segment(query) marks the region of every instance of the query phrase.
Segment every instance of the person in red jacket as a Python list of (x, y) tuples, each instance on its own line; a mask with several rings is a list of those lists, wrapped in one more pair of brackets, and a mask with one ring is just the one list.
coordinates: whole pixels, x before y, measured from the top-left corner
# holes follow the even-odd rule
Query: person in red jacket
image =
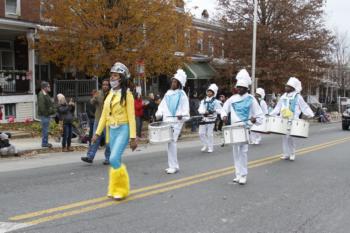
[(0, 121), (3, 119), (2, 106), (0, 106)]
[(136, 133), (138, 138), (141, 138), (142, 136), (141, 131), (142, 133), (142, 119), (144, 112), (143, 106), (144, 107), (142, 98), (140, 93), (136, 93), (136, 97), (134, 101), (135, 110), (136, 122)]

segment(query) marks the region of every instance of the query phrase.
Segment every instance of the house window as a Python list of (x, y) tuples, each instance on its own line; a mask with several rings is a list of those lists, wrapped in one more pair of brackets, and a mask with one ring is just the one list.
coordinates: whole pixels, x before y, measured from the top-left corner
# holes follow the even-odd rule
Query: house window
[(5, 14), (8, 16), (20, 16), (20, 0), (5, 0)]
[(213, 41), (211, 37), (209, 37), (208, 45), (208, 49), (209, 55), (213, 55), (214, 51)]
[(185, 46), (186, 48), (190, 48), (191, 46), (190, 33), (191, 32), (186, 30), (185, 33)]
[(225, 56), (225, 50), (224, 49), (225, 45), (223, 41), (221, 43), (221, 57), (224, 58)]
[(7, 119), (11, 116), (15, 117), (16, 119), (16, 104), (5, 104), (5, 119)]
[(10, 51), (1, 51), (0, 54), (1, 52), (0, 64), (1, 62), (0, 68), (1, 66), (1, 70), (12, 70), (14, 69), (13, 58), (13, 53)]
[(0, 70), (13, 70), (14, 68), (14, 54), (12, 48), (12, 43), (8, 41), (0, 41)]
[(200, 52), (202, 52), (203, 48), (203, 39), (201, 38), (199, 39), (197, 39), (197, 50)]

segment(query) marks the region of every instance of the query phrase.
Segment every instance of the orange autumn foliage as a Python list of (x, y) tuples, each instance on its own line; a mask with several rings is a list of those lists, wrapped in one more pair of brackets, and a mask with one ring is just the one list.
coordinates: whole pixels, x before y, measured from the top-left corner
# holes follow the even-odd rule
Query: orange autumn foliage
[(173, 56), (176, 51), (186, 52), (184, 45), (184, 28), (191, 26), (191, 16), (185, 13), (176, 11), (175, 5), (177, 1), (162, 0), (46, 0), (44, 6), (45, 12), (44, 16), (50, 24), (55, 26), (57, 30), (40, 30), (38, 48), (41, 56), (45, 61), (50, 61), (63, 68), (73, 68), (90, 76), (95, 75), (99, 76), (105, 74), (114, 62), (119, 61), (125, 63), (133, 74), (136, 69), (136, 61), (143, 60), (145, 64), (146, 77), (155, 74), (166, 74), (174, 72), (183, 63), (184, 57)]

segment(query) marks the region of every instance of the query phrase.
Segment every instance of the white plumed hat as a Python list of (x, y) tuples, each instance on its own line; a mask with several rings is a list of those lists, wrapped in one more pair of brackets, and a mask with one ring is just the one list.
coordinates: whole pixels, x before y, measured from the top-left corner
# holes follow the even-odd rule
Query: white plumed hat
[(217, 94), (218, 90), (218, 86), (215, 84), (211, 84), (208, 88), (207, 90), (210, 90), (214, 92), (214, 98)]
[(183, 71), (185, 70), (180, 69), (179, 68), (173, 78), (177, 80), (181, 83), (182, 87), (185, 87), (186, 82), (187, 78), (187, 76), (185, 72)]
[(260, 95), (263, 100), (265, 97), (265, 90), (262, 88), (257, 88), (256, 93)]
[(240, 86), (243, 87), (249, 88), (250, 84), (251, 86), (252, 81), (250, 76), (249, 75), (249, 74), (246, 69), (241, 69), (243, 70), (240, 70), (236, 76), (237, 84), (236, 82), (236, 87)]
[(294, 77), (290, 77), (286, 85), (293, 87), (295, 90), (296, 91), (299, 93), (302, 91), (302, 85), (299, 79), (298, 79)]

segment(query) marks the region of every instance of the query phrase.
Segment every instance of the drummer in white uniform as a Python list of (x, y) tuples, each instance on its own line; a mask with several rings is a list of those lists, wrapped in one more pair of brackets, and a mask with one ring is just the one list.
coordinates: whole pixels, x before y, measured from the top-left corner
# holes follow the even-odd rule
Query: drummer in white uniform
[(157, 119), (163, 118), (163, 122), (171, 122), (173, 130), (173, 136), (172, 140), (168, 144), (168, 167), (169, 168), (165, 169), (166, 173), (171, 174), (177, 173), (179, 170), (179, 166), (177, 156), (177, 141), (183, 125), (183, 121), (189, 119), (189, 101), (186, 94), (183, 90), (184, 85), (185, 87), (187, 77), (185, 72), (181, 69), (179, 69), (172, 79), (171, 82), (171, 88), (167, 92), (158, 107), (156, 114)]
[[(302, 86), (300, 81), (296, 77), (291, 77), (288, 81), (285, 87), (285, 93), (281, 97), (273, 111), (269, 114), (272, 116), (280, 115), (281, 117), (289, 119), (291, 121), (294, 119), (299, 119), (301, 113), (310, 118), (314, 116), (313, 112), (309, 106), (304, 100), (300, 93), (302, 90)], [(295, 161), (295, 153), (296, 147), (295, 143), (294, 138), (288, 135), (283, 135), (283, 154), (281, 159)]]
[[(264, 114), (264, 115), (268, 115), (268, 107), (264, 99), (265, 97), (265, 90), (262, 88), (257, 88), (256, 91), (255, 97), (257, 100)], [(260, 144), (262, 138), (262, 134), (258, 132), (254, 132), (252, 130), (250, 135), (251, 137), (251, 144), (256, 144), (256, 145)]]
[(209, 153), (213, 153), (214, 135), (214, 127), (218, 112), (222, 117), (227, 113), (224, 112), (222, 107), (220, 101), (215, 98), (217, 94), (218, 90), (218, 86), (215, 84), (211, 84), (207, 90), (207, 97), (201, 101), (198, 112), (204, 116), (200, 124), (199, 129), (199, 136), (203, 146), (201, 150), (203, 152), (207, 151)]
[[(249, 121), (254, 124), (258, 125), (262, 123), (264, 119), (264, 115), (256, 99), (252, 95), (248, 94), (248, 89), (252, 82), (250, 77), (247, 71), (244, 69), (237, 74), (236, 79), (237, 79), (236, 88), (238, 89), (238, 93), (230, 97), (224, 104), (223, 108), (227, 114), (231, 112), (231, 125), (241, 126), (244, 127), (248, 127)], [(248, 168), (247, 169), (248, 161), (247, 155), (248, 151), (248, 142), (233, 145), (233, 155), (235, 170), (235, 178), (232, 180), (236, 183), (242, 184), (246, 184), (247, 180)], [(227, 117), (224, 117), (224, 121), (227, 121)]]

